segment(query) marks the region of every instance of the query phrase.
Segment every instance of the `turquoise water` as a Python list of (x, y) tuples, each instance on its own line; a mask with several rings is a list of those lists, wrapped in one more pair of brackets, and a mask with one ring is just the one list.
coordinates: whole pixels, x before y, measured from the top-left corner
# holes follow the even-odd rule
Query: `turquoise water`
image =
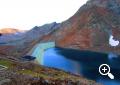
[[(108, 54), (99, 53), (95, 52), (85, 51), (81, 51), (68, 49), (56, 48), (51, 48), (47, 50), (46, 50), (44, 54), (42, 65), (50, 67), (52, 67), (64, 70), (65, 71), (71, 72), (75, 74), (79, 74), (85, 77), (86, 78), (94, 80), (101, 83), (105, 85), (120, 85), (120, 57), (119, 57), (116, 55), (112, 53)], [(110, 65), (111, 69), (111, 73), (116, 77), (114, 78), (116, 79), (112, 80), (107, 76), (104, 76), (100, 75), (98, 69), (101, 64), (106, 64)]]
[(55, 42), (49, 42), (47, 43), (40, 43), (34, 46), (31, 50), (27, 55), (30, 55), (36, 57), (36, 61), (39, 63), (43, 64), (43, 61), (44, 51), (49, 48), (55, 47)]

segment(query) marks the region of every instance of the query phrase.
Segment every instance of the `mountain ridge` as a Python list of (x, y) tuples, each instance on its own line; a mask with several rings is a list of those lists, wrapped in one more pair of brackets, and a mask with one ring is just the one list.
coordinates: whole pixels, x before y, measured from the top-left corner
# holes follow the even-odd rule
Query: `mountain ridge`
[(0, 28), (0, 33), (5, 34), (12, 34), (26, 32), (23, 30), (21, 30), (13, 28), (2, 28), (1, 30)]
[[(114, 52), (118, 53), (118, 51), (120, 47), (120, 45), (116, 47), (113, 47), (109, 45), (109, 41), (110, 35), (113, 35), (115, 39), (119, 40), (120, 42), (120, 36), (118, 35), (120, 32), (119, 27), (120, 29), (120, 17), (117, 12), (115, 12), (111, 10), (112, 8), (107, 6), (109, 5), (107, 4), (114, 3), (110, 0), (90, 0), (85, 4), (71, 17), (67, 20), (61, 23), (60, 27), (56, 30), (50, 34), (46, 36), (43, 37), (41, 42), (51, 41), (55, 41), (57, 46), (69, 48), (78, 49), (83, 49), (87, 50), (100, 51), (100, 53), (102, 48), (104, 50), (101, 52)], [(114, 7), (117, 11), (119, 6), (115, 6), (118, 4), (115, 4), (111, 7)], [(120, 0), (114, 0), (116, 1), (120, 1)], [(94, 3), (95, 4), (90, 4), (90, 3)], [(102, 4), (99, 3), (101, 2)], [(104, 6), (101, 6), (102, 5)]]
[[(88, 2), (81, 7), (80, 8), (74, 15), (67, 20), (62, 22), (63, 23), (58, 23), (54, 22), (49, 24), (46, 24), (42, 26), (36, 26), (31, 30), (27, 32), (26, 33), (22, 39), (21, 42), (24, 41), (23, 44), (24, 42), (25, 49), (30, 47), (31, 48), (36, 44), (41, 42), (45, 42), (54, 41), (58, 47), (68, 48), (84, 50), (98, 51), (101, 52), (114, 52), (119, 54), (120, 49), (120, 45), (119, 45), (115, 47), (110, 46), (109, 41), (111, 34), (115, 40), (120, 41), (120, 14), (119, 16), (118, 12), (113, 11), (112, 10), (112, 9), (116, 9), (116, 11), (118, 10), (118, 8), (120, 5), (116, 3), (111, 6), (108, 5), (113, 3), (113, 1), (111, 0), (89, 0)], [(120, 1), (120, 0), (114, 0), (116, 1)], [(26, 50), (25, 52), (27, 52)]]

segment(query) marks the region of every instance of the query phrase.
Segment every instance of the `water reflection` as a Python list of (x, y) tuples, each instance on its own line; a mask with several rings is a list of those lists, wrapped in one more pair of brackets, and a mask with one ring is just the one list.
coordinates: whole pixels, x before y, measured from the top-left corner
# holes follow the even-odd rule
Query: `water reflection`
[(119, 57), (118, 56), (118, 55), (114, 53), (112, 53), (112, 52), (108, 54), (108, 57), (110, 60), (114, 58), (114, 59)]
[(45, 52), (44, 57), (44, 65), (46, 66), (58, 68), (63, 70), (75, 73), (79, 73), (79, 69), (76, 70), (76, 68), (81, 67), (77, 65), (79, 65), (78, 62), (72, 61), (74, 60), (66, 59), (68, 58), (61, 56), (63, 55), (58, 55), (56, 51), (55, 52), (56, 48), (52, 48), (54, 49), (49, 49)]
[[(87, 78), (90, 79), (92, 79), (96, 81), (101, 82), (106, 85), (120, 85), (120, 56), (113, 54), (114, 53), (106, 54), (101, 53), (86, 51), (81, 51), (68, 49), (58, 48), (51, 48), (53, 49), (49, 49), (45, 52), (43, 62), (44, 60), (44, 65), (46, 66), (58, 68), (63, 70), (68, 71), (73, 73), (82, 75)], [(100, 75), (98, 70), (100, 65), (102, 64), (106, 64), (110, 65), (111, 69), (111, 73), (115, 76), (115, 80), (109, 80), (111, 79), (107, 76), (104, 76)]]

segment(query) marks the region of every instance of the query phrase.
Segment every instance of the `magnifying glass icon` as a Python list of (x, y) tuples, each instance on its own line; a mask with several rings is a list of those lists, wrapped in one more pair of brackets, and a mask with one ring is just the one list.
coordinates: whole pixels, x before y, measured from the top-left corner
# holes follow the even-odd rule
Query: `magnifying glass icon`
[(109, 65), (105, 64), (103, 64), (99, 66), (99, 73), (102, 75), (109, 75), (107, 76), (111, 79), (114, 79), (114, 76), (111, 72), (110, 74), (110, 69)]

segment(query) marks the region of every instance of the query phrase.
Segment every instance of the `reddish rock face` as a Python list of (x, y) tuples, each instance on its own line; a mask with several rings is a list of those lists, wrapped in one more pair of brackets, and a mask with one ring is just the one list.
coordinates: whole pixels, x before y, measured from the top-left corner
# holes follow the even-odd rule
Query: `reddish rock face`
[(71, 47), (82, 48), (86, 48), (90, 47), (91, 43), (91, 37), (90, 39), (91, 34), (91, 30), (89, 29), (81, 29), (80, 31), (76, 32), (77, 31), (73, 32), (69, 33), (69, 34), (60, 40), (58, 40), (58, 45), (64, 47), (70, 47), (73, 48)]
[(118, 40), (120, 40), (120, 21), (120, 17), (118, 13), (119, 13), (118, 7), (120, 7), (120, 6), (116, 5), (120, 3), (115, 3), (120, 1), (120, 0), (114, 0), (116, 1), (110, 0), (90, 0), (90, 1), (79, 9), (75, 15), (70, 18), (66, 21), (62, 23), (58, 30), (56, 30), (44, 38), (42, 38), (44, 42), (45, 41), (52, 40), (56, 41), (57, 46), (63, 47), (67, 47), (77, 49), (94, 50), (94, 51), (113, 52), (113, 51), (119, 53), (118, 51), (120, 50), (119, 48), (120, 46), (115, 47), (111, 47), (109, 44), (109, 38), (111, 34)]
[(120, 28), (116, 28), (112, 29), (113, 36), (116, 37), (114, 38), (120, 41)]

